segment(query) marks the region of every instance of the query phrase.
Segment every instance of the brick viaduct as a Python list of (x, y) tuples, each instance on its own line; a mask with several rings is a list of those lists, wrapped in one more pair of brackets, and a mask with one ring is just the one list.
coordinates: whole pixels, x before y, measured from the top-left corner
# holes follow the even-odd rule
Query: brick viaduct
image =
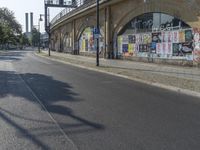
[[(116, 47), (117, 36), (123, 27), (132, 19), (137, 16), (141, 15), (145, 13), (154, 12), (160, 12), (165, 13), (178, 18), (183, 21), (189, 25), (193, 28), (200, 28), (200, 0), (146, 0), (145, 4), (143, 0), (100, 0), (100, 26), (102, 34), (104, 37), (104, 47), (102, 55), (103, 56), (108, 58), (109, 54), (116, 50), (117, 46)], [(92, 1), (86, 5), (88, 6), (81, 6), (78, 8), (61, 17), (52, 23), (51, 28), (51, 49), (62, 52), (70, 52), (72, 53), (79, 52), (79, 39), (83, 31), (88, 27), (92, 27), (96, 26), (96, 5), (95, 0), (90, 0)], [(67, 36), (68, 41), (65, 40)]]

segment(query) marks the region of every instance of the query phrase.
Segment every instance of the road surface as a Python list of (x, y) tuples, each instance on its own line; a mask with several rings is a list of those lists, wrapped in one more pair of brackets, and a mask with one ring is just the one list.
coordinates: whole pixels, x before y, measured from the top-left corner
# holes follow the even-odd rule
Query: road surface
[(200, 99), (150, 86), (129, 80), (97, 72), (87, 70), (56, 62), (35, 56), (33, 51), (29, 50), (19, 51), (15, 50), (0, 54), (0, 149), (18, 150), (25, 149), (35, 149), (88, 150), (190, 150), (200, 150)]

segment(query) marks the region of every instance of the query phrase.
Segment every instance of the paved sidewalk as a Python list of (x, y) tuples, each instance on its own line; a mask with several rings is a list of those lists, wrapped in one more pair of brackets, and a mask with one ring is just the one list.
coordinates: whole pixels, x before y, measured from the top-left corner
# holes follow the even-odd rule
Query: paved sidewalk
[[(116, 74), (122, 75), (134, 80), (137, 80), (154, 84), (160, 84), (172, 87), (176, 87), (182, 89), (186, 89), (192, 91), (200, 92), (200, 68), (191, 67), (173, 66), (149, 63), (138, 62), (121, 60), (116, 60), (100, 59), (100, 67), (95, 67), (96, 60), (95, 58), (83, 56), (67, 54), (55, 52), (51, 52), (51, 59), (55, 59), (73, 64), (79, 65), (104, 71)], [(48, 56), (48, 51), (43, 51), (40, 55), (44, 56)]]

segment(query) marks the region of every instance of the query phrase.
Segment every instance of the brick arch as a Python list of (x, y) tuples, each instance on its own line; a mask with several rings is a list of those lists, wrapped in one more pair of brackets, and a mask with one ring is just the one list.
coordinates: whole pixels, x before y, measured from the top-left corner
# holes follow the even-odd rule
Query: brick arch
[(79, 27), (77, 27), (76, 31), (77, 29), (77, 32), (75, 38), (75, 39), (79, 40), (80, 37), (86, 28), (91, 27), (92, 27), (96, 26), (96, 22), (94, 18), (90, 17), (89, 18), (85, 18), (84, 22), (82, 24), (81, 23)]
[[(114, 26), (113, 35), (114, 37), (114, 34), (118, 34), (128, 22), (129, 22), (134, 18), (145, 13), (158, 12), (159, 12), (171, 15), (176, 17), (183, 21), (192, 27), (198, 27), (198, 25), (200, 21), (198, 17), (198, 12), (197, 12), (190, 7), (192, 6), (188, 6), (186, 2), (180, 1), (177, 2), (172, 0), (168, 0), (167, 2), (152, 0), (152, 2), (147, 2), (146, 4), (142, 3), (140, 3), (134, 8), (126, 12), (126, 14), (122, 16), (116, 21)], [(176, 6), (180, 6), (181, 4), (181, 8)]]

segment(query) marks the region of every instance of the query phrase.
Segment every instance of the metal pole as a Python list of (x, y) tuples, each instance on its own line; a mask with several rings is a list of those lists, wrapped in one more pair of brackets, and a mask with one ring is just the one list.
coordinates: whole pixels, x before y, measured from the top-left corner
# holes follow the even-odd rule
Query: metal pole
[(50, 44), (51, 46), (51, 34), (49, 32), (49, 44), (48, 42), (49, 47), (48, 51), (48, 55), (51, 56), (50, 50), (51, 48)]
[(96, 46), (97, 44), (96, 57), (96, 66), (99, 66), (99, 36), (100, 32), (99, 25), (99, 0), (97, 0), (97, 9), (96, 7), (97, 11), (97, 30), (96, 28), (98, 36), (96, 39), (96, 43), (97, 41)]
[(38, 25), (39, 37), (38, 52), (40, 53), (40, 20), (39, 18)]

